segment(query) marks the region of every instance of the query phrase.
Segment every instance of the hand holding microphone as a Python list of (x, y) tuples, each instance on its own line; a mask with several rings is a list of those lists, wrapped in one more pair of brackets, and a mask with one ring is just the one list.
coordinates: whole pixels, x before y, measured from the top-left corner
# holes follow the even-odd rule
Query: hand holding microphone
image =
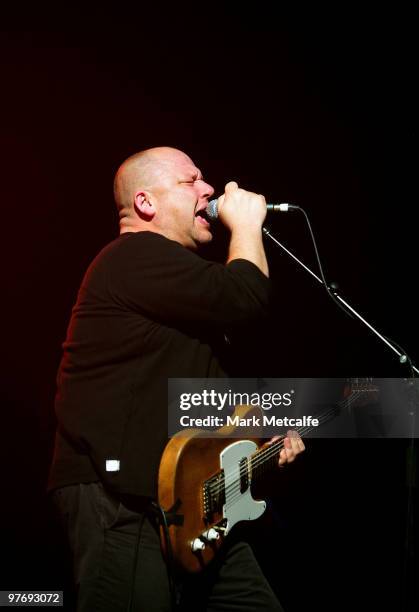
[(224, 194), (217, 200), (210, 200), (206, 211), (208, 216), (213, 219), (219, 217), (222, 222), (231, 232), (228, 258), (227, 263), (237, 259), (246, 259), (255, 264), (265, 276), (269, 275), (268, 266), (262, 240), (262, 227), (268, 210), (283, 212), (300, 208), (289, 204), (267, 204), (264, 196), (247, 191), (239, 188), (237, 183), (233, 181), (226, 184)]
[(239, 188), (236, 182), (228, 182), (225, 187), (225, 192), (219, 199), (217, 208), (218, 214), (222, 222), (231, 232), (227, 263), (240, 259), (246, 259), (258, 267), (262, 273), (268, 276), (268, 266), (262, 240), (262, 226), (267, 213), (265, 197)]
[[(266, 208), (267, 212), (286, 212), (298, 210), (301, 208), (299, 206), (287, 203), (267, 203)], [(218, 209), (223, 200), (224, 196), (219, 197), (221, 198), (210, 200), (207, 207), (206, 212), (208, 216), (211, 220), (217, 219), (219, 215), (219, 211)]]
[(219, 217), (223, 224), (232, 232), (236, 230), (241, 229), (248, 231), (255, 227), (259, 232), (266, 217), (267, 207), (264, 196), (239, 188), (237, 183), (233, 181), (226, 184), (225, 189), (225, 193), (217, 200), (213, 200), (208, 204), (207, 213), (210, 218), (215, 218)]

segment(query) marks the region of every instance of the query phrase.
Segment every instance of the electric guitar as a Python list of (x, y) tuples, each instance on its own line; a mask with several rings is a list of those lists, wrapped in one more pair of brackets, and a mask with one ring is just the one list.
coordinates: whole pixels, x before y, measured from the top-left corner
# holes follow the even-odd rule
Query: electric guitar
[[(201, 429), (187, 429), (172, 437), (164, 451), (160, 464), (158, 484), (159, 504), (165, 510), (168, 526), (167, 531), (168, 543), (161, 528), (164, 553), (171, 555), (178, 569), (190, 572), (199, 572), (213, 559), (233, 526), (240, 522), (258, 519), (266, 510), (266, 502), (252, 498), (251, 483), (261, 479), (278, 464), (279, 454), (284, 446), (283, 438), (273, 443), (262, 444), (262, 439), (255, 437), (255, 428), (251, 429), (253, 437), (246, 439), (231, 439), (236, 426), (225, 426), (212, 433), (214, 437), (208, 438)], [(349, 379), (345, 387), (343, 400), (316, 417), (322, 425), (339, 415), (345, 407), (375, 402), (379, 391), (372, 383), (372, 379)], [(260, 416), (260, 408), (252, 406), (243, 405), (236, 407), (234, 417), (247, 418)], [(302, 437), (312, 430), (312, 426), (295, 429)]]

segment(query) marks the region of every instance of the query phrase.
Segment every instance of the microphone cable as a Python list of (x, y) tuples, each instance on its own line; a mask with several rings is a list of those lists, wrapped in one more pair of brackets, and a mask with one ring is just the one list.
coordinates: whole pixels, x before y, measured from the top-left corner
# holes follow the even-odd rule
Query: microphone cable
[(136, 574), (137, 572), (138, 560), (139, 546), (143, 527), (146, 516), (146, 510), (140, 514), (140, 517), (138, 523), (138, 532), (136, 540), (135, 549), (134, 559), (132, 571), (131, 582), (130, 595), (127, 608), (127, 612), (132, 612), (132, 608), (134, 599), (135, 581)]
[[(355, 320), (355, 318), (346, 307), (345, 308), (335, 296), (333, 290), (337, 290), (338, 287), (336, 283), (331, 282), (330, 286), (326, 281), (321, 262), (315, 239), (309, 219), (308, 215), (304, 209), (298, 206), (293, 205), (289, 205), (292, 210), (298, 210), (302, 212), (306, 220), (310, 233), (321, 277), (324, 285), (328, 294), (333, 300), (351, 319)], [(416, 375), (413, 366), (413, 362), (405, 350), (396, 342), (392, 339), (384, 335), (382, 336), (399, 349), (402, 354), (399, 358), (399, 362), (402, 364), (406, 363), (411, 373), (411, 377), (415, 379)]]
[(159, 517), (159, 522), (163, 530), (166, 555), (166, 564), (169, 586), (171, 605), (172, 612), (175, 612), (177, 608), (176, 587), (174, 576), (174, 571), (173, 552), (172, 550), (166, 513), (158, 503), (153, 501), (151, 504), (155, 513)]
[[(172, 612), (176, 612), (177, 606), (176, 591), (174, 578), (173, 561), (173, 556), (169, 534), (168, 525), (165, 511), (162, 508), (157, 502), (151, 501), (149, 508), (152, 510), (163, 530), (166, 554), (166, 564), (169, 588), (170, 596), (170, 603)], [(133, 612), (135, 581), (138, 565), (138, 558), (142, 531), (148, 510), (146, 509), (140, 515), (138, 522), (138, 531), (135, 546), (135, 551), (132, 571), (131, 582), (130, 595), (127, 608), (127, 612)]]
[[(341, 310), (347, 314), (352, 320), (354, 318), (350, 311), (341, 304), (333, 292), (337, 290), (337, 284), (333, 282), (329, 285), (326, 280), (315, 238), (308, 215), (302, 207), (288, 204), (280, 204), (283, 208), (279, 210), (286, 212), (289, 210), (298, 210), (304, 215), (310, 234), (322, 282), (329, 296)], [(269, 230), (262, 228), (265, 235), (270, 235)]]

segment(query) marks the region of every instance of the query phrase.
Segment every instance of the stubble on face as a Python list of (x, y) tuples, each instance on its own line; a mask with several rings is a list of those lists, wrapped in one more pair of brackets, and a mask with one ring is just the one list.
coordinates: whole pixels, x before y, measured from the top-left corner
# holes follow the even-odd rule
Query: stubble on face
[(201, 172), (187, 155), (177, 150), (176, 153), (161, 161), (160, 167), (157, 171), (159, 180), (155, 192), (161, 203), (161, 219), (164, 223), (165, 229), (175, 239), (186, 247), (195, 250), (200, 244), (209, 243), (212, 239), (209, 223), (198, 214), (201, 209), (206, 206), (207, 196), (207, 190), (203, 181)]

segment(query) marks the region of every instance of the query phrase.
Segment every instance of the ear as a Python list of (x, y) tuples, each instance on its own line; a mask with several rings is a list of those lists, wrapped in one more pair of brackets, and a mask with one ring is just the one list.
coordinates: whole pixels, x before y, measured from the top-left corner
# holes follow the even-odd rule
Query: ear
[(140, 191), (135, 194), (134, 205), (137, 213), (143, 220), (147, 221), (151, 221), (154, 217), (156, 213), (156, 210), (154, 205), (151, 201), (149, 193), (144, 191)]

